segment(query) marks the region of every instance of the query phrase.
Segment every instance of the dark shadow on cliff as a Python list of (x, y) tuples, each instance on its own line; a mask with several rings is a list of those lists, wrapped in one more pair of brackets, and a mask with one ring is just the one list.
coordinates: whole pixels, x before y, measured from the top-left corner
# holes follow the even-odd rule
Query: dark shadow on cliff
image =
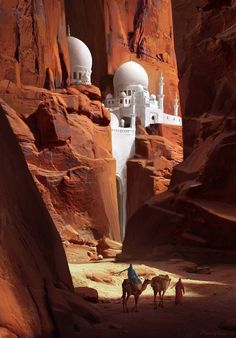
[(8, 329), (20, 337), (41, 337), (45, 338), (60, 337), (76, 337), (79, 326), (80, 316), (95, 322), (100, 321), (99, 313), (74, 294), (72, 282), (61, 240), (46, 207), (43, 202), (29, 171), (21, 149), (6, 117), (6, 111), (11, 109), (5, 103), (1, 102), (0, 113), (0, 155), (1, 159), (0, 192), (0, 255), (1, 259), (0, 276), (1, 295), (0, 310), (0, 325)]

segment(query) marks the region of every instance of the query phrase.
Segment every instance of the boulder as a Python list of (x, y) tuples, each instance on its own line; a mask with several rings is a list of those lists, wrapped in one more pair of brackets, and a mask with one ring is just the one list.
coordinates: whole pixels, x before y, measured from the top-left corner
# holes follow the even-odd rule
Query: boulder
[(84, 299), (90, 302), (94, 303), (98, 303), (98, 294), (97, 290), (89, 287), (76, 287), (75, 289), (75, 293), (82, 297)]
[(99, 240), (98, 243), (97, 247), (101, 250), (106, 249), (120, 250), (122, 248), (122, 244), (119, 242), (112, 240), (109, 238), (104, 236), (104, 237)]
[(104, 249), (102, 252), (103, 257), (106, 258), (114, 258), (119, 254), (120, 254), (122, 250), (120, 249), (121, 250), (109, 249)]
[(60, 145), (65, 144), (67, 140), (71, 139), (71, 133), (67, 117), (66, 109), (58, 102), (54, 98), (43, 102), (40, 104), (35, 114), (35, 118), (37, 126), (39, 133), (39, 145), (44, 147), (50, 145)]

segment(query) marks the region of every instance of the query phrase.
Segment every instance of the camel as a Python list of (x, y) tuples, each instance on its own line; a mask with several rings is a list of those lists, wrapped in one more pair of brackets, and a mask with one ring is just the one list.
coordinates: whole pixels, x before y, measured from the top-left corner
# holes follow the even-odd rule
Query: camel
[[(144, 284), (139, 284), (135, 287), (129, 279), (125, 279), (122, 284), (122, 288), (123, 294), (122, 293), (123, 303), (123, 312), (128, 312), (127, 302), (130, 296), (133, 295), (135, 300), (135, 304), (133, 310), (135, 310), (137, 313), (138, 311), (138, 302), (139, 298), (142, 293), (147, 287), (147, 285), (151, 283), (151, 281), (147, 279), (142, 283)], [(137, 288), (140, 287), (140, 289)]]
[(163, 307), (164, 307), (164, 297), (165, 293), (168, 288), (170, 284), (171, 280), (168, 275), (160, 275), (152, 278), (151, 282), (151, 286), (153, 290), (154, 294), (154, 309), (157, 309), (157, 305), (156, 298), (158, 292), (159, 294), (159, 302), (158, 306)]

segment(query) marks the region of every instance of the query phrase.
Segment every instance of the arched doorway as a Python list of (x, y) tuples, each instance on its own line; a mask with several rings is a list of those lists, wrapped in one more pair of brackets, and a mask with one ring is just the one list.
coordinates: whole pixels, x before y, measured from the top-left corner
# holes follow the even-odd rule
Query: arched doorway
[(121, 236), (122, 240), (124, 238), (125, 230), (125, 216), (124, 201), (124, 197), (123, 184), (120, 177), (118, 176), (116, 176), (116, 180), (117, 196), (118, 209), (119, 217), (119, 222), (120, 226)]

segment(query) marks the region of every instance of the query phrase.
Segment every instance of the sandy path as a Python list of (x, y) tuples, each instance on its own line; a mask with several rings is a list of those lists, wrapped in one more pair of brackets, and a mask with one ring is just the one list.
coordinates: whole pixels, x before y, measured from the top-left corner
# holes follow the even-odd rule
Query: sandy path
[[(219, 328), (219, 324), (229, 317), (236, 314), (236, 272), (235, 265), (226, 264), (222, 265), (211, 265), (212, 273), (209, 275), (201, 275), (186, 272), (186, 268), (195, 265), (191, 262), (179, 259), (174, 259), (166, 261), (134, 263), (137, 273), (143, 278), (149, 278), (155, 275), (168, 273), (172, 280), (171, 287), (176, 282), (179, 277), (182, 277), (186, 290), (185, 301), (183, 306), (176, 306), (174, 303), (174, 288), (167, 291), (165, 304), (165, 308), (154, 311), (153, 306), (153, 294), (150, 285), (144, 292), (140, 298), (138, 313), (131, 312), (127, 314), (122, 312), (121, 295), (121, 284), (127, 273), (124, 273), (120, 277), (112, 275), (112, 272), (120, 271), (128, 266), (128, 263), (105, 262), (82, 264), (70, 264), (70, 268), (73, 280), (75, 286), (89, 286), (97, 289), (99, 294), (100, 302), (97, 306), (105, 316), (105, 323), (93, 327), (89, 330), (81, 330), (82, 337), (111, 338), (115, 337), (120, 338), (125, 337), (146, 338), (153, 337), (168, 338), (223, 337), (236, 337), (236, 331), (226, 331)], [(133, 298), (130, 301), (130, 309), (133, 304)]]

